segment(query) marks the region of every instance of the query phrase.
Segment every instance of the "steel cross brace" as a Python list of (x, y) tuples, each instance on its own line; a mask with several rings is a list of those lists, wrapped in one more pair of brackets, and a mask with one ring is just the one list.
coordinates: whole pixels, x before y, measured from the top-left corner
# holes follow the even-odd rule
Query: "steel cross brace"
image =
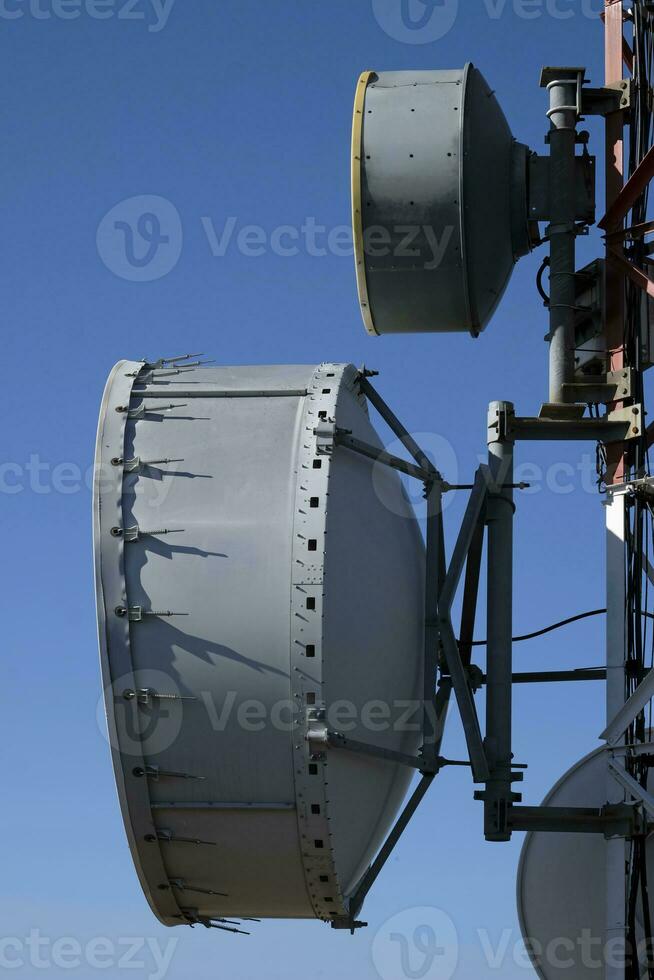
[(654, 796), (646, 789), (628, 772), (623, 764), (616, 759), (609, 758), (609, 768), (612, 774), (620, 784), (631, 796), (635, 800), (641, 805), (651, 819), (654, 820)]
[(626, 216), (643, 192), (648, 186), (654, 176), (654, 148), (649, 150), (630, 178), (626, 182), (605, 215), (598, 223), (598, 227), (606, 231), (610, 231), (616, 229)]
[(350, 919), (346, 927), (353, 931), (357, 926), (356, 917), (359, 913), (367, 895), (390, 856), (397, 843), (423, 799), (431, 785), (434, 778), (434, 773), (424, 774), (421, 779), (377, 856), (359, 883), (356, 890), (350, 899)]
[(609, 743), (609, 747), (613, 747), (622, 737), (629, 726), (646, 707), (654, 695), (654, 668), (651, 668), (633, 693), (617, 713), (611, 722), (600, 735), (601, 739), (605, 740)]
[(329, 451), (329, 445), (341, 446), (368, 458), (374, 461), (425, 482), (431, 481), (434, 477), (432, 472), (402, 459), (396, 456), (354, 437), (346, 430), (338, 428), (331, 423), (323, 423), (314, 430), (319, 439), (325, 440), (323, 447), (319, 446), (319, 451)]
[[(479, 564), (483, 534), (486, 503), (493, 480), (489, 467), (483, 464), (478, 470), (456, 544), (439, 598), (438, 613), (442, 648), (461, 717), (470, 759), (474, 781), (478, 783), (486, 782), (490, 776), (490, 771), (468, 674), (462, 656), (463, 651), (469, 661), (477, 591)], [(451, 611), (453, 602), (467, 558), (469, 563), (463, 613), (465, 622), (463, 644), (458, 644), (452, 624)]]
[[(357, 922), (356, 918), (360, 912), (366, 897), (385, 865), (421, 802), (431, 786), (437, 771), (422, 772), (421, 778), (376, 857), (361, 879), (349, 902), (350, 916), (346, 919), (333, 922), (332, 927), (338, 929), (346, 928), (352, 932), (366, 924)], [(448, 706), (451, 685), (445, 681), (437, 692), (433, 702), (436, 717), (435, 732), (435, 747), (437, 753), (440, 749)]]

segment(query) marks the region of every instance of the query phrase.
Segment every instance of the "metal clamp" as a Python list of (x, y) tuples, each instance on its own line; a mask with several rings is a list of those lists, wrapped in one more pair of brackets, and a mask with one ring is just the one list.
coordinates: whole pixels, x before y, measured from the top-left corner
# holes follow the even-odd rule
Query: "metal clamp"
[(164, 843), (187, 843), (197, 845), (217, 846), (217, 843), (213, 841), (207, 841), (197, 838), (192, 838), (174, 835), (171, 831), (160, 829), (156, 833), (146, 835), (144, 839), (149, 843), (155, 843), (158, 841)]
[(326, 713), (324, 709), (318, 709), (312, 708), (307, 710), (307, 728), (305, 737), (310, 749), (311, 754), (322, 753), (329, 746), (329, 733), (326, 721)]
[(334, 422), (326, 421), (322, 421), (314, 428), (314, 434), (316, 437), (316, 450), (319, 455), (330, 455), (335, 447), (337, 434), (339, 430)]
[[(193, 353), (167, 358), (161, 358), (155, 361), (150, 362), (146, 360), (142, 360), (143, 369), (152, 370), (161, 370), (168, 366), (190, 361), (194, 358), (201, 358), (205, 356), (203, 353)], [(197, 366), (197, 364), (189, 364), (187, 363), (182, 366), (187, 367)], [(201, 362), (204, 363), (211, 363), (209, 362)]]
[[(169, 886), (181, 891), (188, 891), (211, 896), (224, 897), (229, 897), (227, 893), (222, 893), (211, 889), (207, 889), (187, 884), (185, 880), (180, 878), (175, 878), (173, 879), (169, 879)], [(165, 888), (168, 886), (159, 886)]]
[(164, 611), (146, 610), (139, 606), (116, 606), (115, 613), (119, 618), (123, 618), (127, 617), (130, 622), (139, 622), (148, 617), (157, 617), (166, 618), (176, 616), (185, 616), (189, 613), (184, 613), (169, 611)]
[(148, 688), (144, 688), (136, 690), (128, 689), (123, 692), (123, 698), (128, 701), (136, 700), (139, 705), (149, 705), (152, 700), (165, 701), (197, 701), (197, 697), (188, 696), (184, 696), (177, 694), (162, 694)]
[(634, 372), (632, 368), (625, 368), (618, 371), (611, 371), (599, 376), (590, 376), (586, 379), (577, 381), (573, 383), (564, 383), (562, 387), (563, 399), (568, 404), (582, 403), (587, 404), (608, 404), (632, 398), (634, 391)]
[(111, 528), (111, 533), (113, 537), (122, 538), (125, 542), (130, 543), (136, 542), (142, 537), (167, 535), (173, 533), (181, 533), (183, 529), (162, 529), (147, 531), (142, 531), (137, 524), (133, 526), (124, 528), (117, 526)]
[(131, 420), (136, 420), (141, 419), (147, 414), (161, 414), (174, 409), (187, 407), (187, 404), (172, 404), (156, 406), (142, 404), (136, 408), (130, 408), (129, 406), (122, 405), (116, 407), (116, 412), (126, 414), (127, 418)]
[(182, 459), (174, 459), (166, 458), (143, 461), (139, 456), (129, 459), (122, 457), (115, 457), (111, 459), (111, 464), (116, 467), (122, 466), (125, 472), (139, 472), (145, 467), (162, 464), (180, 463), (185, 461)]
[(164, 770), (154, 765), (145, 765), (133, 769), (133, 775), (137, 778), (145, 778), (157, 781), (162, 778), (177, 778), (187, 780), (204, 781), (207, 777), (194, 775), (182, 772)]

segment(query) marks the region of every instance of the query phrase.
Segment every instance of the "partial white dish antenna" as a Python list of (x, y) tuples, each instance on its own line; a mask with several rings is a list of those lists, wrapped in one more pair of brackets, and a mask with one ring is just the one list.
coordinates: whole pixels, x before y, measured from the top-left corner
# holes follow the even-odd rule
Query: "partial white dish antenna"
[[(534, 832), (527, 835), (523, 846), (518, 874), (518, 908), (523, 936), (534, 966), (541, 980), (559, 980), (563, 977), (572, 977), (576, 980), (597, 980), (605, 976), (606, 958), (624, 956), (624, 950), (607, 946), (606, 925), (606, 878), (607, 840), (599, 833), (568, 833)], [(574, 807), (600, 809), (606, 806), (608, 782), (607, 751), (602, 748), (585, 757), (568, 771), (545, 798), (543, 805), (549, 807)], [(654, 881), (654, 849), (650, 838), (647, 844), (648, 881)], [(642, 902), (639, 896), (636, 914), (638, 942), (644, 938), (642, 923)], [(647, 968), (647, 960), (642, 949), (641, 970)]]

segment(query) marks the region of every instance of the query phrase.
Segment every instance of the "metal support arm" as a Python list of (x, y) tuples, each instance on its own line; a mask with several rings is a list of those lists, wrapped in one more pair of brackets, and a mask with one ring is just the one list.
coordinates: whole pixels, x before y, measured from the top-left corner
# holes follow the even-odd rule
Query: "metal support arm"
[(567, 833), (588, 833), (601, 834), (606, 837), (638, 835), (645, 832), (646, 828), (638, 807), (618, 804), (597, 809), (578, 807), (544, 807), (512, 806), (509, 815), (509, 823), (512, 831)]

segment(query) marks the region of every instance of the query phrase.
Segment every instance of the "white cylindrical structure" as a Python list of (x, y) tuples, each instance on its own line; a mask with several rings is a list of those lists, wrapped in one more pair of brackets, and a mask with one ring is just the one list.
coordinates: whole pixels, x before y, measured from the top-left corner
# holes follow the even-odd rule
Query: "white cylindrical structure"
[(123, 361), (114, 368), (104, 395), (97, 442), (94, 518), (99, 635), (109, 731), (121, 806), (136, 870), (154, 913), (167, 925), (238, 916), (346, 920), (352, 894), (393, 821), (408, 787), (411, 769), (389, 762), (308, 743), (310, 721), (325, 711), (330, 727), (373, 745), (416, 754), (420, 744), (424, 551), (418, 525), (395, 472), (343, 448), (319, 453), (314, 429), (328, 419), (360, 438), (379, 446), (353, 366), (204, 368), (173, 374), (142, 363)]

